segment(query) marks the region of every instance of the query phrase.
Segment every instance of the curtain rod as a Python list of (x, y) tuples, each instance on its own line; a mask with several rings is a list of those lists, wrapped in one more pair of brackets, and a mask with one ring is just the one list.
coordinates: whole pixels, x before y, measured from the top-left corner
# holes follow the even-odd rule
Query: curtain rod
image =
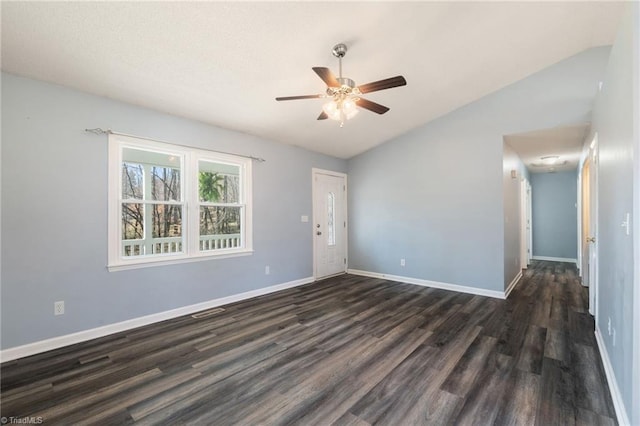
[[(110, 134), (136, 138), (141, 139), (147, 140), (155, 142), (166, 143), (172, 143), (165, 141), (144, 137), (113, 131), (110, 129), (104, 130), (101, 128), (95, 128), (91, 129), (85, 129), (86, 132), (92, 133), (97, 135)], [(221, 151), (211, 150), (211, 151), (223, 154), (233, 155), (237, 156), (251, 159), (260, 162), (265, 162), (265, 158), (233, 153)], [(195, 148), (202, 149), (201, 147), (197, 147)]]

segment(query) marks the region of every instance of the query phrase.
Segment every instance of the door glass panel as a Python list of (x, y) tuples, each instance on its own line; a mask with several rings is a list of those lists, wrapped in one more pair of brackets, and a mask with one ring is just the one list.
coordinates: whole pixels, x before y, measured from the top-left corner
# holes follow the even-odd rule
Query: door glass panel
[(335, 246), (336, 242), (335, 233), (335, 197), (334, 193), (330, 192), (327, 195), (327, 244), (330, 246)]

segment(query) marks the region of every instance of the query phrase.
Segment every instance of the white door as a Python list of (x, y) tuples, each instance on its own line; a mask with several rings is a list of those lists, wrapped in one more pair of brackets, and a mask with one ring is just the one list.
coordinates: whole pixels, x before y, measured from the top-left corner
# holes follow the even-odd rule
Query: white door
[(526, 194), (526, 213), (527, 235), (526, 239), (527, 249), (527, 265), (530, 264), (533, 256), (532, 241), (532, 188), (530, 184), (527, 179), (526, 184), (527, 189)]
[(581, 219), (580, 242), (581, 255), (580, 264), (580, 274), (582, 278), (583, 286), (589, 287), (589, 280), (590, 246), (591, 233), (590, 214), (591, 210), (590, 193), (590, 187), (591, 181), (590, 177), (591, 163), (590, 154), (585, 160), (582, 168), (581, 177)]
[(598, 165), (599, 161), (598, 156), (598, 150), (597, 133), (592, 143), (591, 142), (589, 177), (589, 225), (588, 248), (589, 256), (588, 271), (589, 293), (589, 311), (592, 315), (597, 316), (598, 308), (598, 299), (597, 295), (598, 291), (598, 225)]
[(314, 277), (318, 279), (346, 272), (346, 175), (340, 173), (313, 169), (313, 227), (314, 249)]
[(527, 179), (523, 179), (521, 182), (521, 187), (520, 191), (521, 195), (521, 269), (527, 269), (531, 259), (531, 196), (530, 185)]

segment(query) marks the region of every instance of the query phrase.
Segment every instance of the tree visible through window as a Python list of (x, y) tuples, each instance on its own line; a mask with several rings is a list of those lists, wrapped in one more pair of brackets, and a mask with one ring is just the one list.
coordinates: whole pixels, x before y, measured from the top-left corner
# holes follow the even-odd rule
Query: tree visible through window
[(240, 244), (241, 230), (241, 207), (239, 203), (240, 196), (239, 183), (239, 166), (203, 161), (199, 161), (199, 194), (200, 208), (199, 212), (200, 250), (211, 250), (236, 247)]

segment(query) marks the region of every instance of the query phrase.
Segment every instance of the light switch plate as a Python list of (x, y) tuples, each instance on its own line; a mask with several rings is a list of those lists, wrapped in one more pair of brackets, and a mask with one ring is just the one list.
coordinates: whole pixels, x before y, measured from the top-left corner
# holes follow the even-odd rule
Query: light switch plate
[(309, 217), (306, 215), (302, 215), (301, 218), (301, 222), (305, 223), (308, 222), (309, 222)]

